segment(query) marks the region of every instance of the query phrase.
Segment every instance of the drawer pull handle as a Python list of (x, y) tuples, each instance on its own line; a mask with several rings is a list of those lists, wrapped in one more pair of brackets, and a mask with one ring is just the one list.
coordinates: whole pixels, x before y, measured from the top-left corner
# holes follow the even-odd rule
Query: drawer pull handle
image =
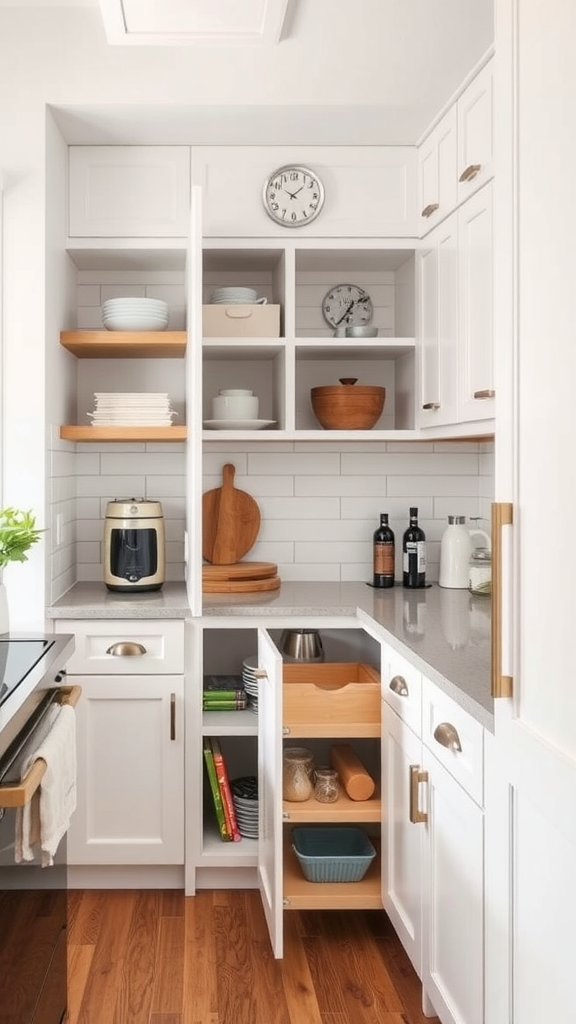
[(106, 654), (114, 656), (143, 656), (148, 652), (142, 644), (131, 641), (122, 641), (113, 644), (106, 650)]
[(405, 678), (399, 675), (397, 675), (392, 678), (388, 688), (398, 695), (403, 697), (409, 695), (408, 687)]
[(266, 678), (267, 678), (267, 672), (265, 669), (259, 668), (254, 670), (254, 674), (257, 679)]
[(472, 180), (478, 174), (481, 169), (482, 164), (471, 164), (462, 172), (459, 178), (459, 182), (464, 182)]
[(170, 740), (175, 742), (176, 736), (176, 694), (171, 692), (170, 699)]
[(411, 823), (426, 823), (428, 819), (427, 812), (420, 810), (418, 802), (419, 784), (424, 783), (428, 781), (428, 772), (421, 769), (419, 765), (409, 765), (409, 772), (410, 793), (409, 806), (409, 819)]
[(435, 411), (441, 409), (441, 403), (435, 402), (430, 402), (422, 405), (423, 410), (431, 410)]
[(439, 744), (455, 752), (461, 752), (462, 748), (459, 736), (455, 727), (451, 724), (447, 722), (443, 722), (438, 725), (434, 731), (434, 737)]
[(473, 393), (473, 399), (489, 399), (495, 397), (495, 389), (481, 389)]
[(435, 212), (439, 209), (439, 203), (431, 203), (426, 206), (422, 211), (422, 217), (428, 218)]

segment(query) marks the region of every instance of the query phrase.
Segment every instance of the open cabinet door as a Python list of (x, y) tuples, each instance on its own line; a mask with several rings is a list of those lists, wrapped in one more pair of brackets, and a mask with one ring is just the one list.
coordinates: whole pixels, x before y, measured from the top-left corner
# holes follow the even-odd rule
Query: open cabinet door
[(188, 601), (193, 616), (201, 615), (202, 609), (201, 570), (202, 558), (202, 519), (201, 512), (202, 490), (202, 206), (202, 191), (197, 185), (191, 188), (191, 210), (186, 272), (187, 342), (185, 369), (186, 379), (186, 415), (187, 431), (186, 454), (186, 521), (185, 566)]
[(258, 874), (259, 886), (274, 956), (279, 959), (283, 956), (282, 843), (282, 658), (265, 630), (258, 630), (258, 666), (266, 673), (259, 679), (258, 700), (258, 778), (259, 824)]

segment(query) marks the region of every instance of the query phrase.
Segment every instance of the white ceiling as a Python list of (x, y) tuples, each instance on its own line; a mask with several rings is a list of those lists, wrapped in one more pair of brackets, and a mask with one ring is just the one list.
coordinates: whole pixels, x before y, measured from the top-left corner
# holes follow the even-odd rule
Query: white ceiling
[[(225, 13), (244, 9), (253, 20), (257, 10), (286, 14), (279, 40), (268, 45), (211, 40), (177, 45), (109, 46), (100, 6), (127, 4), (135, 17), (139, 5), (155, 3), (174, 14), (180, 0), (119, 0), (0, 0), (0, 19), (12, 17), (32, 37), (30, 17), (23, 8), (37, 8), (34, 28), (39, 38), (53, 24), (55, 32), (46, 56), (46, 82), (42, 83), (42, 68), (35, 62), (35, 76), (66, 140), (72, 143), (167, 143), (279, 145), (355, 145), (414, 144), (493, 43), (493, 0), (286, 0), (252, 0), (243, 7), (240, 0), (202, 0), (206, 11)], [(57, 52), (65, 25), (68, 49)], [(67, 61), (73, 62), (76, 82), (66, 72)], [(0, 60), (2, 56), (2, 27), (0, 23)]]

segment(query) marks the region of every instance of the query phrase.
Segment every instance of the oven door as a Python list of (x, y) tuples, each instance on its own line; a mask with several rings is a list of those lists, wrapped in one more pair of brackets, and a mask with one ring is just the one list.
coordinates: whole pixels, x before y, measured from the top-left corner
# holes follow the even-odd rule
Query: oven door
[[(19, 782), (18, 759), (24, 747), (34, 741), (42, 726), (42, 708), (38, 708), (0, 757), (0, 918), (0, 1024), (61, 1024), (66, 1017), (67, 999), (67, 892), (66, 835), (60, 843), (52, 866), (42, 868), (38, 862), (15, 863), (16, 813), (31, 799), (39, 784), (44, 762), (35, 761), (23, 782)], [(69, 700), (74, 704), (80, 691), (79, 686), (51, 691), (45, 698), (46, 709), (56, 701)]]

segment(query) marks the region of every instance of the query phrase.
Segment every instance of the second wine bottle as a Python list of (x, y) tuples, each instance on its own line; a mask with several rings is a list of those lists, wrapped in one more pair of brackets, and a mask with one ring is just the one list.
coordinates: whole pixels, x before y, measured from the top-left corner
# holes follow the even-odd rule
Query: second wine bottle
[(403, 535), (403, 586), (409, 588), (421, 588), (426, 586), (426, 539), (425, 534), (418, 524), (418, 508), (410, 507), (410, 523)]

